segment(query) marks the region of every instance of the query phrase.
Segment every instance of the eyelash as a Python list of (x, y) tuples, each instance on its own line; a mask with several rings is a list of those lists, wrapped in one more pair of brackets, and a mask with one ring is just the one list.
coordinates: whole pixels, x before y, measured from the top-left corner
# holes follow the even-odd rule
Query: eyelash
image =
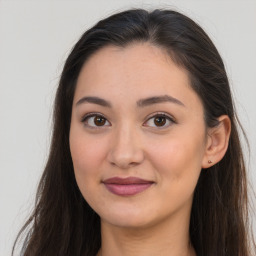
[[(147, 126), (145, 125), (144, 124), (148, 122), (152, 119), (159, 117), (166, 118), (164, 119), (170, 122), (168, 126), (162, 126), (158, 127), (156, 126), (153, 128), (159, 129), (163, 129), (168, 127), (172, 125), (177, 123), (173, 117), (165, 113), (159, 112), (152, 114), (143, 124), (143, 126)], [(97, 117), (103, 118), (106, 122), (110, 123), (102, 114), (98, 113), (88, 113), (90, 114), (86, 114), (82, 119), (81, 122), (84, 123), (85, 126), (91, 129), (101, 129), (101, 127), (105, 127), (105, 125), (101, 126), (96, 126), (98, 125), (92, 126), (93, 125), (88, 125), (88, 122), (89, 118), (94, 117), (94, 118)]]
[[(146, 122), (148, 122), (152, 119), (154, 119), (158, 117), (161, 117), (165, 119), (166, 120), (165, 124), (168, 120), (170, 122), (169, 125), (165, 126), (166, 125), (158, 127), (157, 126), (153, 127), (157, 129), (162, 129), (167, 128), (173, 124), (176, 124), (177, 123), (173, 117), (165, 113), (161, 112), (158, 112), (153, 114), (147, 118)], [(143, 126), (145, 126), (144, 123)]]
[[(108, 119), (104, 117), (105, 116), (99, 113), (88, 113), (90, 114), (86, 114), (82, 119), (81, 122), (84, 123), (85, 126), (92, 129), (101, 129), (101, 126), (96, 126), (96, 125), (94, 126), (88, 125), (88, 119), (92, 117), (100, 117), (104, 119), (109, 123), (110, 122), (106, 120)], [(102, 127), (104, 127), (103, 125)]]

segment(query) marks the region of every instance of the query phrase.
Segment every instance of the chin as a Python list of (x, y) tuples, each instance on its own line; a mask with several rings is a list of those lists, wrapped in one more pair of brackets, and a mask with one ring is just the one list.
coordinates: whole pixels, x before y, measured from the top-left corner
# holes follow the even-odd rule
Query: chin
[(143, 211), (132, 209), (126, 210), (128, 209), (124, 209), (121, 211), (116, 212), (114, 211), (106, 213), (108, 214), (103, 214), (101, 218), (102, 220), (103, 221), (108, 223), (114, 226), (124, 228), (130, 228), (134, 229), (139, 228), (145, 228), (152, 225), (155, 221), (155, 220), (154, 216), (150, 215), (150, 214)]
[(128, 218), (123, 218), (112, 220), (108, 220), (108, 223), (112, 225), (120, 228), (129, 229), (136, 229), (145, 228), (151, 225), (150, 224), (150, 223), (142, 219), (137, 219), (130, 217)]

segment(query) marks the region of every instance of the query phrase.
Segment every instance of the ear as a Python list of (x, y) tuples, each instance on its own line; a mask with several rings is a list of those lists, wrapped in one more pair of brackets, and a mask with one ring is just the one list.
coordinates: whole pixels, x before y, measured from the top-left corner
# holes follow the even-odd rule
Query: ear
[(217, 126), (212, 128), (208, 128), (206, 141), (206, 145), (205, 152), (202, 162), (202, 168), (208, 168), (219, 162), (224, 156), (226, 152), (228, 147), (230, 134), (231, 130), (231, 123), (229, 118), (227, 115), (223, 115), (218, 118), (219, 122)]

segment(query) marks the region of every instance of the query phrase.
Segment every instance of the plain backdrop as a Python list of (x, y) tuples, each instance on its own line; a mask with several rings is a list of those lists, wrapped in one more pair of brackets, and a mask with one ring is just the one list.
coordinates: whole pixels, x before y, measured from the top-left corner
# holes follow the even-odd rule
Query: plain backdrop
[(154, 0), (148, 1), (103, 0), (83, 1), (21, 1), (0, 1), (0, 256), (6, 256), (11, 254), (11, 248), (18, 231), (33, 207), (36, 188), (47, 158), (50, 141), (52, 106), (55, 92), (63, 64), (72, 46), (84, 31), (97, 21), (117, 11), (125, 10), (130, 7), (141, 7), (149, 9), (158, 8), (171, 8), (183, 12), (199, 23), (207, 32), (219, 50), (224, 60), (229, 77), (237, 109), (242, 123), (247, 133), (251, 148), (251, 157), (247, 164), (250, 168), (249, 177), (252, 185), (256, 185), (256, 176), (255, 172), (256, 162), (256, 52), (256, 1), (195, 0), (159, 1)]

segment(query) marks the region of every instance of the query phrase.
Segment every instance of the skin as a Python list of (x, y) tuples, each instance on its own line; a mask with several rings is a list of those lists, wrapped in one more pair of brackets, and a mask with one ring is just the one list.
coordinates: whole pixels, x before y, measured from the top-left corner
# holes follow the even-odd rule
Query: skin
[[(230, 130), (229, 119), (225, 116), (220, 117), (220, 124), (218, 128), (210, 130), (206, 127), (203, 116), (203, 107), (200, 99), (191, 87), (187, 72), (173, 62), (163, 50), (148, 43), (136, 43), (123, 48), (108, 46), (95, 53), (84, 65), (79, 76), (73, 102), (70, 135), (70, 147), (77, 183), (84, 198), (101, 218), (102, 247), (98, 255), (108, 256), (113, 255), (133, 256), (140, 255), (159, 255), (178, 256), (196, 255), (189, 241), (189, 222), (194, 191), (202, 168), (207, 168), (219, 161), (225, 153)], [(121, 196), (111, 193), (102, 182), (106, 179), (114, 177), (126, 178), (131, 176), (154, 182), (152, 186), (140, 193), (130, 196)], [(167, 95), (173, 97), (176, 101), (166, 101), (138, 107), (137, 102), (143, 99)], [(111, 107), (103, 106), (96, 103), (80, 100), (85, 97), (97, 97), (109, 102)], [(90, 113), (103, 116), (102, 123), (95, 123), (95, 117), (83, 118)], [(161, 114), (163, 122), (155, 124), (157, 114)]]

